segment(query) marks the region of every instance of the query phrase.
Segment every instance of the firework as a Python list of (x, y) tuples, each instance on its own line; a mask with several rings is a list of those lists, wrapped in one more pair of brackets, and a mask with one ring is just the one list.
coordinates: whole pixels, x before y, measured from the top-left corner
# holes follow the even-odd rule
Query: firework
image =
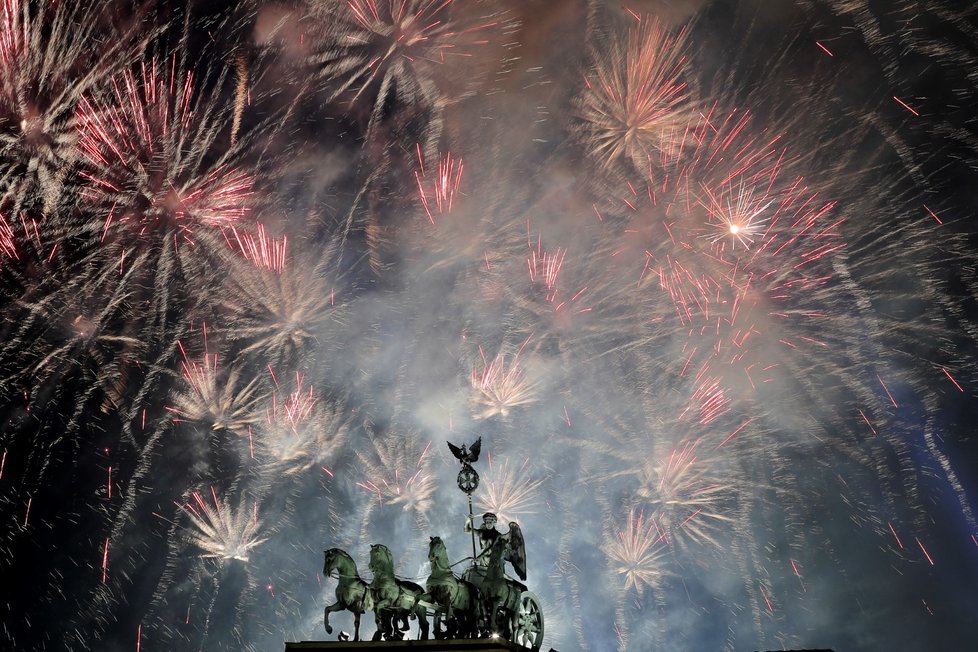
[(105, 21), (110, 17), (104, 9), (74, 5), (47, 6), (25, 0), (4, 0), (0, 5), (0, 197), (9, 198), (15, 212), (24, 209), (51, 211), (59, 200), (69, 172), (76, 163), (75, 144), (78, 138), (74, 122), (74, 113), (82, 95), (113, 72), (139, 54), (143, 42), (134, 29), (115, 30), (110, 37), (104, 38)]
[(243, 372), (242, 368), (233, 368), (226, 375), (218, 370), (218, 354), (204, 353), (199, 362), (188, 358), (181, 347), (184, 355), (181, 364), (182, 372), (186, 387), (173, 396), (170, 410), (174, 415), (174, 420), (200, 423), (214, 431), (226, 430), (238, 436), (247, 436), (251, 428), (259, 419), (258, 405), (261, 401), (259, 377), (244, 383), (241, 377)]
[(531, 281), (541, 283), (546, 290), (546, 301), (553, 302), (556, 297), (556, 288), (557, 280), (566, 252), (558, 247), (552, 254), (544, 251), (538, 246), (536, 250), (531, 251), (531, 255), (527, 262)]
[(370, 123), (374, 124), (395, 107), (410, 107), (411, 111), (431, 111), (435, 117), (444, 105), (456, 101), (468, 93), (467, 86), (472, 83), (480, 56), (484, 54), (491, 35), (505, 24), (505, 18), (488, 11), (483, 15), (481, 2), (464, 8), (452, 0), (435, 1), (425, 0), (324, 0), (316, 3), (308, 18), (315, 44), (315, 52), (311, 62), (328, 89), (328, 101), (344, 98), (354, 102), (364, 97), (372, 102)]
[(227, 247), (220, 230), (231, 227), (246, 215), (252, 188), (252, 176), (232, 162), (236, 149), (220, 140), (228, 119), (227, 110), (195, 90), (195, 74), (182, 69), (175, 58), (165, 62), (153, 59), (114, 78), (110, 94), (89, 93), (82, 97), (78, 108), (79, 149), (86, 165), (80, 174), (87, 182), (81, 193), (86, 209), (104, 217), (101, 238), (103, 248), (114, 252), (119, 266), (146, 266), (157, 271), (171, 269), (189, 276), (200, 270), (185, 266), (187, 251), (217, 253)]
[(42, 396), (78, 373), (90, 384), (105, 391), (104, 406), (116, 405), (130, 370), (144, 347), (131, 327), (116, 327), (131, 316), (126, 280), (111, 269), (100, 269), (96, 274), (85, 274), (82, 266), (52, 266), (48, 275), (39, 282), (33, 276), (39, 268), (44, 269), (48, 261), (36, 259), (42, 246), (37, 224), (22, 221), (20, 226), (29, 237), (17, 239), (18, 258), (4, 267), (2, 277), (8, 290), (15, 296), (10, 306), (7, 339), (16, 353), (5, 367), (13, 386)]
[(397, 437), (382, 438), (374, 434), (370, 436), (371, 447), (367, 450), (355, 452), (363, 470), (363, 479), (357, 482), (358, 486), (375, 497), (376, 503), (414, 514), (417, 519), (422, 519), (433, 505), (436, 482), (429, 468), (430, 458), (428, 454), (432, 442), (421, 442), (417, 435), (408, 434)]
[[(57, 226), (46, 220), (31, 216), (22, 210), (19, 214), (10, 215), (0, 212), (0, 253), (5, 259), (0, 271), (5, 280), (13, 285), (24, 288), (33, 284), (31, 280), (22, 276), (33, 267), (51, 268), (60, 244), (59, 239), (64, 232)], [(84, 252), (75, 252), (80, 258), (84, 258)]]
[(230, 239), (234, 242), (245, 258), (258, 268), (281, 273), (286, 267), (288, 238), (284, 236), (280, 239), (274, 238), (268, 234), (263, 224), (258, 223), (256, 233), (242, 232), (237, 229), (231, 229), (233, 235)]
[(495, 513), (500, 521), (516, 521), (534, 514), (538, 506), (537, 492), (543, 484), (543, 480), (533, 478), (528, 467), (529, 459), (524, 460), (520, 465), (511, 465), (509, 459), (505, 459), (501, 462), (490, 457), (489, 472), (483, 475), (477, 497), (478, 509)]
[(436, 220), (435, 216), (441, 217), (451, 213), (455, 198), (459, 191), (463, 169), (463, 162), (449, 153), (440, 159), (436, 170), (432, 171), (432, 178), (428, 178), (425, 171), (420, 146), (418, 146), (418, 158), (420, 169), (414, 174), (417, 184), (419, 200), (430, 223), (435, 224)]
[[(549, 646), (567, 650), (923, 647), (971, 648), (968, 569), (978, 540), (965, 423), (974, 410), (977, 285), (968, 188), (974, 186), (975, 17), (953, 3), (839, 1), (782, 3), (699, 0), (681, 3), (690, 23), (658, 23), (610, 3), (359, 0), (224, 4), (154, 2), (132, 24), (153, 38), (148, 56), (118, 25), (125, 1), (97, 11), (38, 0), (0, 1), (0, 397), (0, 513), (6, 522), (0, 571), (19, 591), (4, 613), (1, 648), (47, 650), (56, 630), (71, 649), (258, 649), (321, 636), (321, 609), (333, 586), (317, 572), (323, 547), (341, 546), (362, 560), (369, 543), (393, 544), (401, 573), (421, 565), (427, 536), (441, 533), (452, 550), (467, 550), (464, 498), (453, 489), (457, 466), (440, 442), (482, 439), (493, 452), (473, 500), (525, 526), (530, 589), (545, 606)], [(290, 48), (266, 48), (275, 34), (293, 37)], [(824, 628), (862, 613), (860, 626)]]
[(666, 572), (663, 568), (662, 557), (665, 548), (663, 535), (653, 519), (646, 520), (644, 512), (629, 511), (624, 529), (615, 529), (602, 549), (611, 563), (615, 572), (621, 576), (626, 590), (631, 589), (641, 595), (646, 587), (655, 589)]
[(662, 459), (645, 461), (639, 475), (639, 485), (636, 491), (636, 497), (647, 504), (666, 541), (684, 546), (689, 542), (717, 547), (721, 545), (719, 528), (730, 524), (733, 519), (724, 504), (735, 494), (735, 487), (728, 483), (721, 482), (708, 464), (696, 455), (699, 442), (685, 443)]
[(188, 539), (200, 549), (204, 557), (213, 557), (223, 561), (236, 560), (248, 562), (251, 551), (266, 541), (260, 534), (263, 523), (258, 516), (257, 503), (250, 505), (243, 499), (235, 506), (231, 506), (226, 499), (219, 498), (215, 490), (211, 488), (211, 502), (206, 501), (199, 492), (193, 492), (192, 501), (179, 506), (188, 516), (192, 528), (188, 529)]
[[(554, 318), (559, 318), (565, 315), (587, 313), (592, 308), (587, 304), (589, 286), (572, 287), (571, 291), (566, 290), (566, 273), (563, 277), (565, 282), (560, 282), (567, 252), (566, 248), (557, 247), (551, 251), (545, 250), (542, 245), (542, 238), (538, 236), (535, 246), (528, 241), (530, 253), (526, 261), (531, 289), (530, 294), (541, 293), (544, 304), (549, 304)], [(517, 299), (517, 305), (526, 306), (528, 302)], [(565, 317), (564, 321), (556, 321), (557, 324), (566, 325), (569, 319)]]
[(497, 415), (506, 418), (514, 408), (529, 405), (538, 401), (539, 382), (529, 377), (519, 361), (519, 355), (523, 347), (513, 357), (499, 351), (492, 360), (488, 360), (480, 347), (481, 365), (471, 371), (469, 380), (472, 392), (471, 401), (474, 407), (474, 416), (479, 419), (485, 419)]
[(662, 156), (670, 156), (683, 139), (693, 112), (684, 75), (688, 48), (684, 31), (672, 35), (659, 21), (645, 18), (628, 30), (626, 43), (620, 43), (612, 36), (609, 51), (597, 53), (593, 74), (586, 74), (577, 112), (581, 123), (581, 137), (591, 156), (605, 169), (624, 163), (636, 170), (645, 170)]
[(313, 388), (300, 373), (295, 373), (293, 377), (282, 383), (272, 395), (270, 404), (265, 410), (265, 421), (257, 431), (261, 450), (274, 471), (292, 474), (304, 472), (315, 466), (325, 467), (345, 443), (348, 435), (348, 427), (338, 406), (324, 404)]
[(822, 200), (800, 177), (791, 177), (792, 160), (779, 145), (780, 135), (758, 136), (751, 130), (749, 114), (706, 114), (690, 129), (691, 141), (672, 165), (675, 177), (652, 174), (643, 192), (633, 188), (621, 200), (631, 218), (622, 228), (622, 263), (632, 259), (638, 284), (657, 288), (673, 312), (672, 320), (663, 315), (660, 331), (685, 340), (675, 358), (677, 374), (695, 379), (688, 409), (698, 413), (700, 422), (706, 425), (727, 412), (733, 394), (755, 389), (771, 378), (772, 371), (788, 357), (818, 352), (849, 336), (848, 327), (834, 331), (822, 329), (817, 338), (809, 334), (825, 314), (818, 308), (835, 279), (834, 258), (843, 247), (839, 229), (844, 220), (834, 213), (834, 203)]
[[(328, 339), (330, 331), (341, 327), (343, 311), (337, 297), (340, 282), (329, 272), (336, 246), (332, 245), (322, 251), (319, 264), (307, 263), (305, 258), (277, 263), (285, 255), (276, 253), (273, 245), (263, 244), (259, 242), (251, 255), (262, 261), (257, 267), (237, 265), (227, 281), (223, 304), (230, 312), (227, 334), (230, 339), (242, 343), (241, 354), (247, 356), (258, 355), (276, 366), (294, 362), (314, 345)], [(244, 243), (256, 241), (238, 239)], [(242, 244), (250, 250), (252, 245)]]
[(17, 258), (17, 238), (13, 229), (5, 216), (0, 212), (0, 250), (7, 258)]
[(746, 250), (766, 233), (764, 226), (770, 216), (767, 211), (777, 198), (763, 196), (760, 201), (754, 198), (755, 186), (747, 185), (742, 178), (735, 189), (723, 188), (721, 193), (713, 193), (710, 188), (703, 186), (703, 193), (707, 200), (703, 203), (710, 215), (709, 228), (715, 228), (715, 233), (705, 235), (714, 245), (724, 239), (728, 239), (732, 249), (739, 245)]

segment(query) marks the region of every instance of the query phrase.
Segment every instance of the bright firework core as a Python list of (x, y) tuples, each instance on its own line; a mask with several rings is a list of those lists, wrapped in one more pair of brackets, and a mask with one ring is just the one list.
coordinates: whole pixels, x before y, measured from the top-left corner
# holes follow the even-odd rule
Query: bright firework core
[[(389, 546), (396, 575), (424, 584), (430, 537), (440, 537), (458, 572), (472, 553), (458, 463), (443, 442), (483, 441), (472, 508), (518, 524), (527, 542), (528, 586), (544, 604), (547, 650), (599, 651), (792, 649), (971, 649), (978, 568), (978, 442), (971, 431), (978, 383), (978, 290), (973, 188), (978, 187), (978, 17), (966, 1), (840, 0), (289, 0), (51, 2), (0, 0), (0, 517), (0, 586), (12, 587), (3, 607), (0, 650), (274, 650), (286, 640), (319, 640), (338, 579), (321, 575), (324, 549), (345, 549), (369, 583), (371, 544)], [(352, 615), (334, 613), (337, 630), (352, 631)]]

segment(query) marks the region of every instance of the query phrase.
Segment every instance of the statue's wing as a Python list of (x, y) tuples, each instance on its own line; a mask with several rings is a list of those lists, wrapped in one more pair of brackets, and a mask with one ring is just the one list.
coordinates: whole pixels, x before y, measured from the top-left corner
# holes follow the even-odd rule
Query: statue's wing
[(449, 448), (453, 454), (457, 459), (462, 460), (463, 456), (462, 450), (457, 446), (450, 442), (447, 442)]
[(476, 441), (469, 449), (469, 458), (468, 460), (470, 464), (475, 462), (478, 460), (481, 450), (481, 435)]
[(509, 527), (509, 552), (507, 559), (512, 564), (514, 569), (521, 580), (526, 581), (526, 566), (525, 545), (523, 536), (520, 528), (516, 522), (510, 522)]

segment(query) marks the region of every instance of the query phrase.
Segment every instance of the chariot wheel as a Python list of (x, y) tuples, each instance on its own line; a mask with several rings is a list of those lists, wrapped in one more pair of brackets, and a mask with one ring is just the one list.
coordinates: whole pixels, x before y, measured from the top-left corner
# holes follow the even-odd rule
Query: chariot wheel
[(511, 620), (512, 641), (518, 645), (536, 651), (540, 649), (543, 643), (544, 633), (544, 620), (543, 611), (538, 598), (531, 591), (523, 591), (519, 598)]

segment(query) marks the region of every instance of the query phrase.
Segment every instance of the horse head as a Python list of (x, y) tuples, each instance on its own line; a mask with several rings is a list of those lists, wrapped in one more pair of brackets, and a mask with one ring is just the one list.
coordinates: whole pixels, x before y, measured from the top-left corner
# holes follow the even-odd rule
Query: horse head
[(448, 568), (448, 563), (447, 552), (444, 543), (439, 536), (430, 537), (428, 560), (433, 566), (441, 568)]
[(393, 572), (393, 561), (391, 552), (384, 544), (371, 544), (369, 568), (374, 574), (389, 574)]
[(324, 552), (324, 564), (323, 575), (330, 576), (334, 570), (339, 570), (340, 574), (356, 575), (355, 565), (352, 559), (344, 550), (337, 548), (332, 548)]

